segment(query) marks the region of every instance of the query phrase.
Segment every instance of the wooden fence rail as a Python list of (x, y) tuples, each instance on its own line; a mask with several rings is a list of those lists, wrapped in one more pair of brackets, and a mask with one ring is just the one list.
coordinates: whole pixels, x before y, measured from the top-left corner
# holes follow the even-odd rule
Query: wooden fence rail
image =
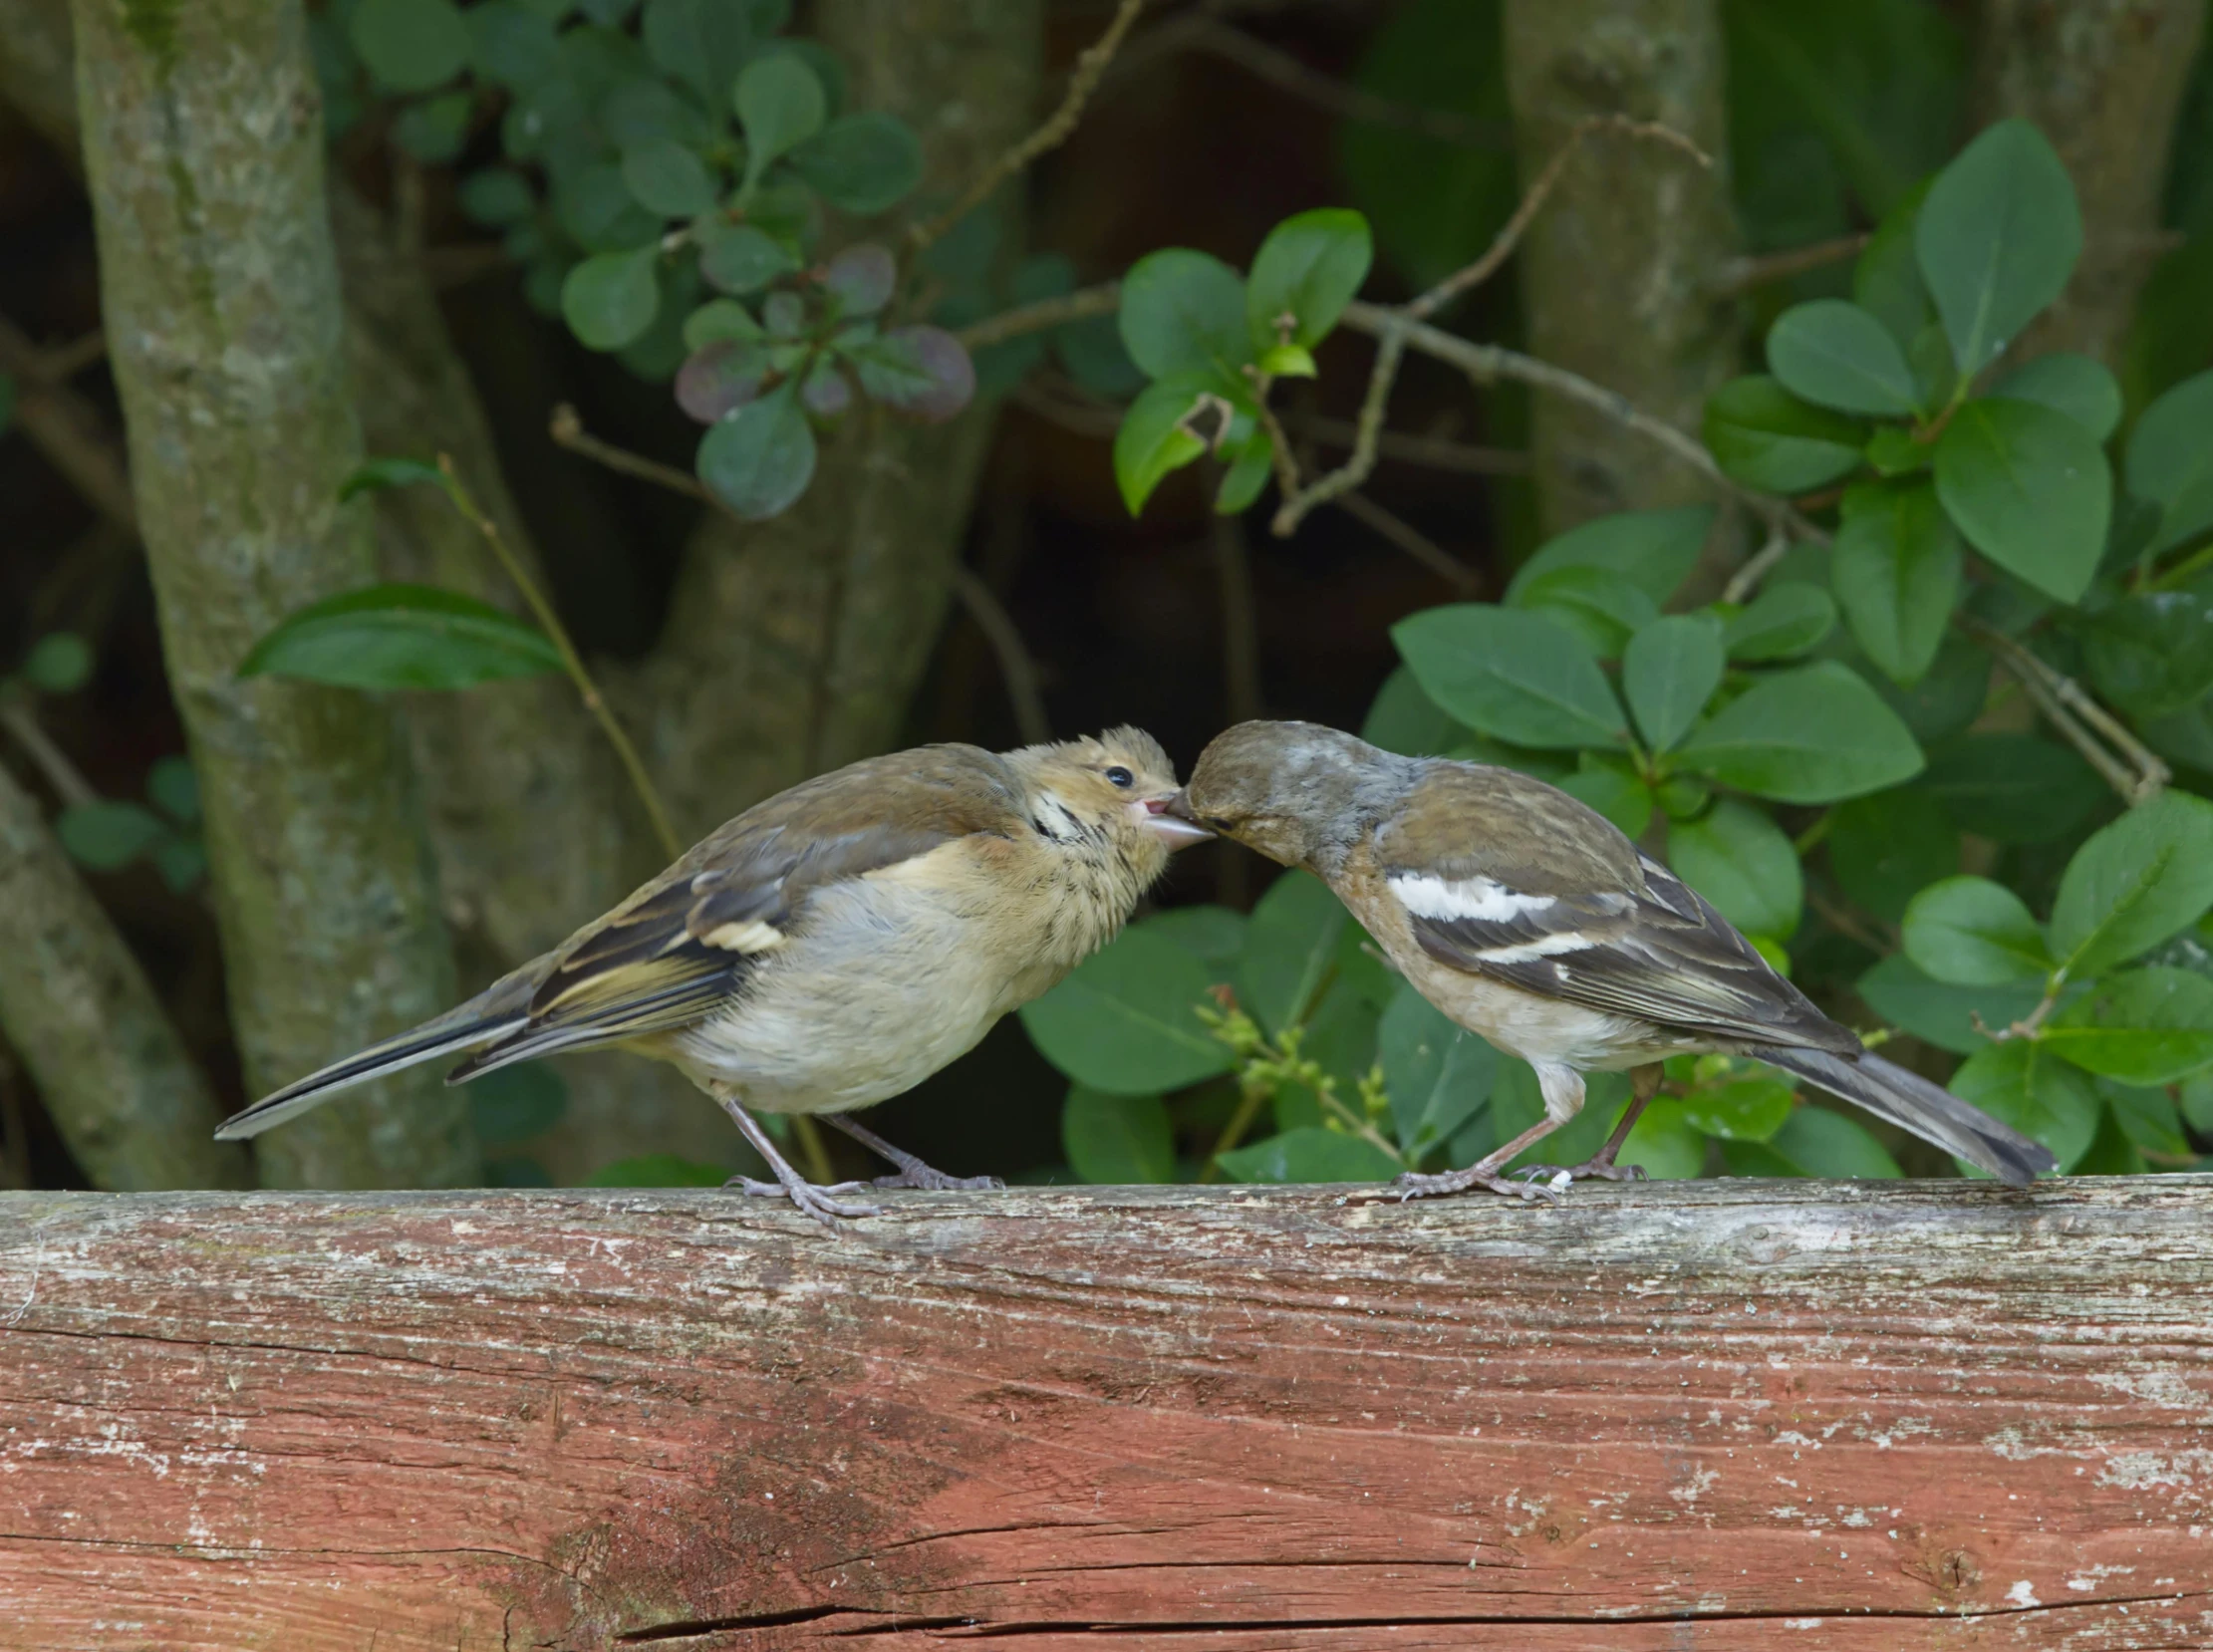
[(0, 1197), (0, 1646), (30, 1649), (317, 1652), (918, 1647), (995, 1637), (1050, 1648), (1601, 1650), (2213, 1647), (2213, 1176), (2059, 1182), (2022, 1195), (1987, 1185), (1716, 1182), (1580, 1188), (1555, 1209), (1479, 1198), (1407, 1207), (1344, 1207), (1322, 1189), (1127, 1189), (891, 1196), (889, 1214), (836, 1236), (777, 1208), (708, 1192)]

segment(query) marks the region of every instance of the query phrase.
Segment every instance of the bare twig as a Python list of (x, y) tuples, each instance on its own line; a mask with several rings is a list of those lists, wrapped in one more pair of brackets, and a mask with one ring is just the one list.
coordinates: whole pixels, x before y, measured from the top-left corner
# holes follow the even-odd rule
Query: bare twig
[(1789, 551), (1794, 542), (1790, 534), (1772, 526), (1769, 537), (1761, 549), (1735, 572), (1725, 586), (1722, 596), (1724, 602), (1738, 604), (1748, 601), (1765, 578)]
[(50, 385), (65, 382), (106, 357), (107, 343), (104, 330), (97, 328), (73, 341), (45, 352), (37, 376)]
[(695, 498), (718, 507), (719, 503), (693, 474), (612, 445), (586, 432), (574, 408), (566, 403), (555, 406), (549, 423), (549, 433), (556, 444), (585, 456), (614, 470)]
[(1709, 291), (1720, 297), (1735, 296), (1799, 273), (1856, 257), (1865, 247), (1871, 237), (1865, 232), (1772, 253), (1735, 257), (1721, 264), (1709, 284)]
[(537, 586), (492, 519), (480, 509), (461, 481), (451, 455), (440, 452), (437, 462), (449, 499), (487, 543), (553, 644), (573, 685), (614, 749), (646, 811), (665, 852), (672, 861), (681, 855), (684, 847), (633, 742), (616, 717), (582, 660), (556, 610)]
[(58, 353), (44, 352), (10, 322), (0, 317), (0, 370), (19, 380), (14, 419), (28, 438), (96, 511), (120, 528), (138, 534), (135, 500), (121, 445), (94, 405), (59, 380), (52, 367)]
[(1614, 131), (1634, 138), (1661, 142), (1684, 151), (1702, 167), (1712, 167), (1712, 158), (1688, 137), (1662, 124), (1636, 121), (1619, 114), (1588, 117), (1574, 127), (1527, 191), (1509, 220), (1482, 256), (1403, 307), (1403, 314), (1414, 321), (1427, 320), (1450, 301), (1487, 280), (1509, 258), (1585, 138), (1601, 131)]
[(985, 581), (964, 564), (955, 568), (954, 591), (968, 615), (986, 639), (996, 659), (1020, 736), (1026, 744), (1043, 744), (1052, 738), (1035, 665), (1014, 622)]
[(1010, 309), (961, 330), (955, 337), (970, 352), (1017, 337), (1076, 321), (1114, 313), (1119, 306), (1120, 284), (1109, 282)]
[[(1299, 488), (1287, 440), (1280, 440), (1280, 425), (1269, 422), (1270, 441), (1278, 441), (1277, 458), (1279, 480), (1284, 478), (1284, 495), (1271, 522), (1271, 530), (1277, 537), (1287, 537), (1312, 507), (1358, 488), (1373, 471), (1378, 455), (1378, 442), (1390, 395), (1407, 341), (1403, 327), (1390, 327), (1380, 335), (1378, 349), (1356, 424), (1353, 448), (1344, 464)], [(1263, 394), (1260, 407), (1267, 409)]]
[[(1463, 474), (1498, 475), (1527, 474), (1531, 459), (1524, 450), (1479, 446), (1387, 429), (1378, 433), (1376, 445), (1379, 458)], [(1294, 415), (1286, 421), (1293, 435), (1338, 448), (1350, 447), (1356, 438), (1357, 425), (1348, 421), (1317, 416), (1301, 417)]]
[(1143, 7), (1144, 0), (1122, 0), (1101, 38), (1079, 55), (1060, 106), (1034, 133), (993, 160), (945, 213), (915, 226), (908, 235), (912, 251), (918, 253), (930, 246), (997, 189), (1001, 183), (1065, 140), (1079, 122), (1084, 106)]
[(1356, 490), (1339, 493), (1332, 502), (1451, 584), (1457, 590), (1472, 597), (1482, 584), (1475, 571), (1459, 561), (1392, 512)]
[(0, 724), (38, 768), (66, 808), (98, 803), (101, 795), (41, 727), (29, 702), (13, 692), (0, 696)]
[[(2131, 807), (2156, 797), (2172, 777), (2172, 770), (2073, 679), (2054, 669), (2017, 640), (1971, 614), (1955, 613), (1955, 626), (1986, 648), (2006, 671), (2017, 680), (2048, 720), (2088, 760)], [(2099, 735), (2122, 754), (2117, 758), (2100, 743)]]

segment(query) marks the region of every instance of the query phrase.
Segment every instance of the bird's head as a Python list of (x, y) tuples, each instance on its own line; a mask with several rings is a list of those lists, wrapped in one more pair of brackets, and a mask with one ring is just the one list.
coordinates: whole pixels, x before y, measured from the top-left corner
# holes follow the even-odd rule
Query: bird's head
[(1024, 780), (1033, 822), (1044, 837), (1060, 842), (1110, 847), (1148, 885), (1162, 873), (1172, 852), (1213, 836), (1208, 828), (1168, 812), (1168, 803), (1179, 793), (1175, 768), (1158, 742), (1143, 730), (1123, 724), (1098, 735), (1025, 748), (1006, 754)]
[(1369, 812), (1370, 795), (1396, 782), (1399, 760), (1350, 734), (1315, 723), (1247, 720), (1218, 735), (1203, 752), (1188, 786), (1169, 806), (1169, 813), (1237, 841), (1280, 863), (1329, 873)]

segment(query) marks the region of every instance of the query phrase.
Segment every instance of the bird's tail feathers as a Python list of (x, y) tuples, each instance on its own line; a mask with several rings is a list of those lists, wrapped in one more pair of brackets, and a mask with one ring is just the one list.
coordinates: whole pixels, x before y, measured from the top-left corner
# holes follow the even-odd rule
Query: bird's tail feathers
[(527, 1019), (531, 984), (527, 969), (507, 977), (455, 1009), (294, 1081), (228, 1118), (214, 1133), (219, 1141), (248, 1139), (316, 1107), (348, 1088), (453, 1053), (470, 1050), (514, 1031)]
[(1868, 1052), (1850, 1057), (1805, 1048), (1758, 1047), (1743, 1052), (1808, 1081), (1945, 1150), (2012, 1185), (2023, 1186), (2059, 1168), (2055, 1156), (2041, 1144), (1917, 1074)]

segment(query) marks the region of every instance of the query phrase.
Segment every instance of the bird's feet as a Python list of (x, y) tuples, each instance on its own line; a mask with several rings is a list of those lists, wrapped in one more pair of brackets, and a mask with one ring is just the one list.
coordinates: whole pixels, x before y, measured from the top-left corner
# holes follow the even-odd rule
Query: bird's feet
[(894, 1174), (874, 1178), (873, 1187), (880, 1189), (913, 1189), (927, 1191), (1002, 1191), (1006, 1185), (1002, 1179), (989, 1175), (965, 1178), (956, 1177), (937, 1170), (919, 1160), (913, 1160)]
[(1556, 1187), (1587, 1179), (1601, 1179), (1619, 1182), (1645, 1181), (1648, 1174), (1641, 1165), (1623, 1165), (1604, 1155), (1599, 1155), (1573, 1167), (1537, 1165), (1525, 1167), (1515, 1174), (1534, 1182), (1543, 1182)]
[(863, 1182), (851, 1181), (825, 1186), (811, 1184), (794, 1174), (788, 1179), (766, 1182), (740, 1175), (729, 1179), (723, 1187), (737, 1189), (748, 1197), (787, 1199), (802, 1211), (828, 1226), (835, 1227), (839, 1221), (881, 1216), (881, 1206), (846, 1203), (837, 1196), (866, 1192), (870, 1185)]
[(1339, 1203), (1377, 1203), (1454, 1195), (1478, 1188), (1526, 1201), (1555, 1202), (1559, 1196), (1558, 1187), (1510, 1179), (1481, 1163), (1465, 1169), (1439, 1173), (1403, 1173), (1387, 1185), (1345, 1196)]

